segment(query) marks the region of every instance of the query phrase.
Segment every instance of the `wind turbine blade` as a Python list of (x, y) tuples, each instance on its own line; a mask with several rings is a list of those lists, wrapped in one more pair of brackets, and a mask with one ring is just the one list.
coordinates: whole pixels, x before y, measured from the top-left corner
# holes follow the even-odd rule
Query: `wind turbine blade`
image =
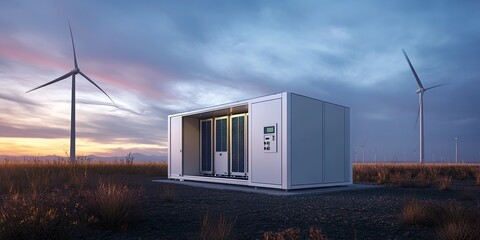
[(49, 85), (55, 83), (64, 79), (72, 75), (72, 72), (70, 72), (62, 76), (47, 83), (35, 88), (28, 91), (25, 93), (28, 93), (38, 89)]
[(365, 147), (365, 145), (368, 139), (368, 137), (367, 137), (364, 142), (362, 146), (363, 147)]
[(95, 86), (107, 96), (112, 102), (115, 106), (115, 107), (119, 108), (118, 107), (115, 103), (105, 91), (99, 87), (96, 83), (83, 73), (84, 72), (79, 71), (79, 72), (81, 75)]
[(76, 56), (75, 46), (74, 44), (73, 35), (71, 27), (70, 21), (68, 21), (69, 25), (70, 32), (72, 44), (74, 56), (74, 63), (76, 70), (78, 67)]
[(416, 72), (407, 55), (404, 49), (402, 49), (404, 55), (410, 67), (412, 72), (414, 75), (417, 82), (419, 86), (419, 87), (423, 89), (424, 88)]
[(442, 86), (447, 85), (447, 83), (443, 84), (441, 84), (430, 87), (425, 89), (424, 91), (428, 91), (427, 90)]

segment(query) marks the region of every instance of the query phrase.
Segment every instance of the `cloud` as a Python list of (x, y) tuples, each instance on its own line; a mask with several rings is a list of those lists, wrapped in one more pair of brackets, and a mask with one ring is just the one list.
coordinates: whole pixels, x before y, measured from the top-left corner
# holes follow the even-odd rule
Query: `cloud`
[(90, 100), (78, 99), (77, 98), (76, 103), (88, 105), (103, 106), (105, 106), (112, 107), (112, 111), (118, 110), (137, 115), (143, 115), (141, 114), (145, 111), (137, 112), (136, 111), (117, 105), (112, 104), (114, 103), (97, 101)]
[(42, 127), (36, 127), (27, 125), (19, 126), (12, 126), (11, 124), (7, 124), (0, 122), (0, 130), (2, 134), (2, 137), (8, 137), (19, 138), (23, 137), (28, 138), (61, 138), (69, 136), (69, 130), (67, 129), (52, 127), (40, 126)]
[[(479, 129), (472, 127), (480, 117), (477, 104), (480, 100), (478, 43), (480, 39), (478, 10), (480, 3), (470, 2), (459, 4), (443, 1), (360, 2), (276, 1), (205, 1), (186, 4), (171, 1), (141, 2), (118, 1), (114, 3), (89, 1), (75, 2), (44, 1), (40, 4), (27, 1), (5, 1), (0, 4), (0, 84), (0, 125), (8, 136), (26, 136), (30, 130), (36, 136), (53, 137), (68, 134), (69, 120), (70, 80), (27, 95), (22, 93), (72, 69), (72, 51), (66, 18), (71, 19), (80, 68), (104, 89), (121, 108), (114, 110), (100, 92), (81, 78), (77, 82), (77, 120), (79, 136), (92, 142), (102, 143), (166, 145), (166, 116), (173, 113), (284, 91), (291, 91), (351, 107), (352, 142), (360, 142), (369, 134), (370, 146), (376, 146), (391, 157), (417, 148), (418, 132), (412, 128), (418, 106), (417, 85), (400, 51), (405, 48), (426, 87), (447, 82), (448, 86), (433, 90), (425, 96), (427, 151), (447, 152), (442, 144), (451, 135), (478, 135)], [(480, 137), (470, 137), (471, 145), (480, 144)], [(144, 146), (148, 152), (156, 147)]]
[(34, 101), (23, 96), (21, 96), (17, 94), (15, 95), (10, 92), (0, 92), (0, 99), (2, 100), (20, 104), (32, 106), (31, 107), (39, 106), (39, 104), (34, 102)]

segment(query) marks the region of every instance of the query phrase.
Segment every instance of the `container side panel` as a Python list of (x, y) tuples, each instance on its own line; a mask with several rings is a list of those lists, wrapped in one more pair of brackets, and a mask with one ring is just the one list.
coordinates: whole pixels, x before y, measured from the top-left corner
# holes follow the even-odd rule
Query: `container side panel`
[(345, 166), (346, 162), (345, 155), (345, 114), (344, 107), (328, 103), (324, 103), (324, 109), (324, 118), (325, 124), (324, 149), (325, 153), (324, 166), (324, 182), (328, 183), (335, 182), (345, 182)]
[[(282, 142), (282, 130), (282, 104), (281, 99), (275, 99), (252, 103), (251, 108), (249, 112), (252, 129), (251, 130), (251, 145), (252, 143), (251, 152), (252, 156), (251, 161), (251, 168), (250, 170), (253, 183), (270, 184), (281, 185), (282, 181), (282, 148), (281, 150)], [(276, 138), (275, 146), (272, 146), (266, 149), (264, 141), (266, 127), (270, 127), (275, 126), (267, 130), (276, 130), (273, 134)], [(270, 137), (272, 136), (272, 132), (268, 132)], [(273, 151), (274, 147), (277, 151)]]
[(292, 153), (291, 164), (291, 171), (292, 185), (317, 184), (322, 182), (322, 172), (323, 140), (322, 142), (323, 130), (323, 102), (321, 101), (293, 94), (292, 93), (291, 118), (291, 149)]
[(200, 173), (200, 128), (200, 124), (199, 119), (193, 118), (184, 117), (183, 120), (183, 165), (184, 175), (199, 175)]
[(177, 116), (179, 117), (174, 117), (170, 118), (170, 129), (169, 133), (170, 141), (169, 145), (170, 149), (169, 148), (170, 155), (169, 164), (170, 176), (182, 176), (182, 164), (183, 160), (182, 145), (182, 116)]
[(353, 178), (352, 177), (352, 162), (350, 154), (350, 110), (347, 108), (345, 108), (345, 135), (345, 164), (345, 181), (353, 183), (352, 182)]

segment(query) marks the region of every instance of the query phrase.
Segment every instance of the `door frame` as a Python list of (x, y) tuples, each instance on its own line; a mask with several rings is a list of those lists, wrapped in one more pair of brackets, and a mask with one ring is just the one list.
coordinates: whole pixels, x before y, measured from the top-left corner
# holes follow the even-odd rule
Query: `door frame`
[(168, 160), (169, 158), (168, 169), (168, 173), (169, 177), (174, 177), (172, 176), (181, 177), (183, 174), (183, 150), (182, 152), (183, 144), (183, 120), (182, 116), (178, 116), (169, 118), (168, 126), (169, 130), (168, 142), (169, 140), (169, 149), (168, 154), (169, 152)]

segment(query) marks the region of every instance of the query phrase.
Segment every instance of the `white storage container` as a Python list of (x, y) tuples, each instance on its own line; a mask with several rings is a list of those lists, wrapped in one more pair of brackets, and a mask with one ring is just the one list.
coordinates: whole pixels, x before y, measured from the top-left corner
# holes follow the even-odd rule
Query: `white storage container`
[(210, 107), (168, 116), (168, 177), (172, 179), (211, 182), (283, 189), (296, 189), (352, 184), (352, 163), (350, 157), (350, 137), (349, 108), (343, 106), (287, 92), (267, 96)]

